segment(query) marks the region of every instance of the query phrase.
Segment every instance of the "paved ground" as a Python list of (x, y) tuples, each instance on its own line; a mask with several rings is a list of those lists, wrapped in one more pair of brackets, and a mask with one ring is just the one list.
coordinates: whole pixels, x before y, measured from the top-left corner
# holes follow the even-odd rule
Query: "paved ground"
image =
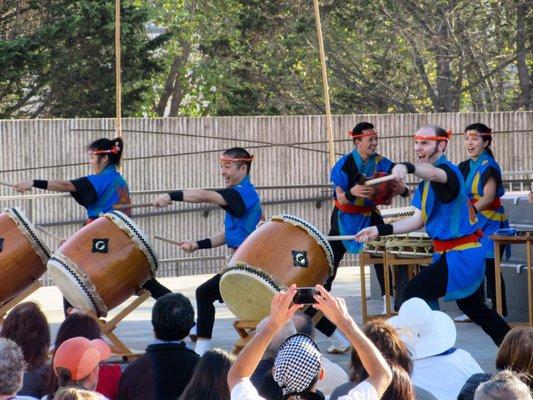
[[(456, 324), (458, 332), (457, 346), (469, 351), (480, 364), (484, 370), (489, 372), (494, 370), (494, 364), (497, 348), (488, 336), (482, 332), (480, 328), (471, 323)], [(150, 315), (154, 300), (149, 299), (119, 325), (115, 332), (127, 345), (134, 349), (144, 349), (152, 340), (152, 330), (150, 322)], [(333, 293), (346, 299), (350, 311), (358, 323), (362, 322), (361, 315), (360, 286), (357, 267), (346, 267), (340, 269), (333, 287)], [(61, 295), (56, 287), (46, 287), (40, 289), (29, 298), (38, 302), (45, 312), (52, 327), (53, 336), (63, 318)], [(214, 346), (230, 350), (238, 337), (232, 326), (234, 318), (225, 305), (217, 303), (217, 317), (214, 330), (215, 334)], [(172, 278), (161, 278), (161, 282), (173, 291), (178, 291), (189, 297), (194, 307), (195, 303), (194, 294), (195, 288), (209, 277), (209, 275), (201, 275)], [(349, 354), (328, 356), (332, 360), (348, 370)], [(374, 313), (382, 309), (381, 301), (369, 300), (369, 312)], [(320, 347), (324, 352), (328, 346), (328, 342), (324, 336), (318, 333), (318, 342)], [(120, 307), (111, 312), (111, 316), (118, 312)]]

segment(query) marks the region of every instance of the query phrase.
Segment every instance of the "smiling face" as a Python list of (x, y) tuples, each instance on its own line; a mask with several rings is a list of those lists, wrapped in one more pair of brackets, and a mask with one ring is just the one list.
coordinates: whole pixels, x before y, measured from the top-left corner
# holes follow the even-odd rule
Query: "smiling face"
[(442, 155), (446, 147), (446, 142), (428, 139), (427, 140), (423, 139), (424, 136), (431, 137), (435, 136), (434, 130), (428, 127), (429, 128), (423, 128), (417, 131), (416, 136), (418, 137), (415, 141), (415, 152), (418, 158), (418, 162), (424, 162), (434, 164), (437, 159)]
[(225, 187), (233, 187), (239, 184), (246, 175), (247, 173), (247, 169), (246, 164), (235, 162), (224, 161), (220, 163), (221, 176), (222, 175)]
[(101, 172), (106, 166), (110, 158), (106, 155), (103, 156), (95, 154), (90, 150), (86, 153), (88, 153), (90, 167), (93, 174), (97, 174)]
[[(378, 139), (377, 135), (365, 136), (360, 138), (354, 139), (355, 146), (358, 152), (363, 159), (365, 159), (369, 157), (375, 153), (377, 148), (378, 143)], [(376, 132), (373, 129), (362, 130), (362, 135), (374, 133)]]
[(470, 157), (476, 159), (485, 150), (489, 143), (489, 142), (484, 140), (480, 133), (474, 130), (469, 130), (465, 132), (465, 146)]

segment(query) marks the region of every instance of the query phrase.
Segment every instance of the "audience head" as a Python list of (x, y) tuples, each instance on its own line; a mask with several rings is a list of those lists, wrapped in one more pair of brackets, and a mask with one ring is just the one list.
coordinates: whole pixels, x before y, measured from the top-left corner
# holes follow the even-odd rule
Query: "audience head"
[(33, 370), (39, 367), (47, 361), (49, 348), (51, 339), (49, 326), (45, 316), (36, 303), (30, 302), (25, 302), (17, 305), (10, 311), (5, 320), (0, 333), (0, 336), (10, 339), (16, 343), (21, 349), (24, 355), (28, 370)]
[(312, 321), (311, 317), (300, 311), (297, 311), (292, 318), (297, 333), (304, 334), (309, 336), (314, 339), (315, 337), (315, 328)]
[(97, 387), (99, 365), (100, 362), (110, 357), (111, 353), (109, 346), (103, 340), (99, 339), (90, 340), (84, 337), (76, 337), (64, 341), (56, 350), (53, 362), (53, 369), (58, 378), (59, 387), (71, 386), (93, 390)]
[(22, 351), (14, 341), (4, 338), (0, 338), (0, 396), (13, 396), (21, 389), (23, 380), (23, 375), (26, 365)]
[[(412, 372), (413, 366), (409, 351), (393, 327), (385, 321), (381, 320), (375, 320), (366, 324), (363, 329), (364, 333), (373, 343), (381, 353), (392, 369), (393, 375), (392, 381), (382, 397), (383, 400), (406, 399), (414, 399), (414, 391), (409, 376)], [(352, 350), (351, 357), (351, 371), (350, 380), (359, 383), (368, 378), (368, 374), (364, 367), (360, 358), (356, 351)]]
[(514, 328), (506, 335), (500, 347), (496, 360), (496, 368), (500, 370), (506, 369), (525, 374), (526, 374), (533, 379), (533, 328), (531, 327)]
[[(288, 321), (276, 334), (268, 345), (263, 355), (263, 359), (273, 359), (279, 347), (284, 343), (286, 339), (293, 335), (297, 333), (294, 323), (292, 321)], [(257, 324), (256, 330), (261, 331), (268, 324), (269, 317), (266, 317)]]
[(194, 324), (194, 311), (188, 298), (180, 293), (168, 293), (158, 299), (157, 300), (152, 310), (152, 321), (155, 337), (161, 340), (167, 341), (184, 339), (189, 333)]
[(230, 395), (227, 380), (228, 371), (235, 360), (235, 356), (221, 349), (215, 349), (207, 352), (201, 357), (195, 368), (192, 378), (180, 397), (180, 399), (187, 400), (230, 400)]
[(413, 360), (416, 360), (440, 354), (448, 350), (454, 346), (456, 339), (456, 329), (453, 320), (443, 312), (431, 310), (427, 303), (423, 300), (419, 298), (412, 298), (402, 304), (400, 308), (398, 316), (392, 317), (388, 321), (396, 330), (402, 340), (407, 346), (411, 353)]
[(517, 375), (511, 371), (507, 370), (503, 370), (493, 375), (491, 379), (483, 383), (477, 388), (474, 396), (474, 400), (530, 400), (532, 399), (529, 387), (519, 379)]
[(84, 337), (90, 340), (101, 338), (101, 331), (97, 321), (93, 318), (91, 316), (79, 313), (72, 313), (67, 316), (60, 326), (58, 330), (54, 344), (56, 349), (65, 341), (74, 337)]
[(69, 387), (67, 388), (63, 388), (58, 391), (54, 396), (54, 400), (101, 400), (102, 397), (97, 393), (92, 391), (85, 390), (76, 388)]
[[(292, 398), (291, 396), (299, 395), (304, 399), (306, 394), (315, 390), (316, 383), (322, 376), (322, 357), (319, 348), (312, 338), (306, 335), (297, 334), (288, 338), (281, 346), (276, 353), (273, 371), (273, 375), (274, 379), (282, 389), (284, 399)], [(294, 368), (298, 366), (301, 368)]]

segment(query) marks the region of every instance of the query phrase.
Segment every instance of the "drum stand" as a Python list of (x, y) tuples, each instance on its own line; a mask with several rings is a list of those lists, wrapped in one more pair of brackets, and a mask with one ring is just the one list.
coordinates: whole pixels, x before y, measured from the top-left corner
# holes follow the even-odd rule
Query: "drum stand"
[(14, 307), (25, 299), (42, 286), (41, 281), (35, 281), (32, 285), (4, 304), (0, 304), (0, 325), (3, 325), (4, 317), (10, 309)]
[(126, 346), (126, 344), (117, 337), (113, 331), (115, 330), (119, 323), (143, 303), (151, 296), (150, 292), (145, 289), (141, 289), (138, 293), (138, 297), (136, 298), (115, 316), (108, 321), (100, 318), (92, 311), (88, 310), (82, 310), (82, 313), (90, 316), (96, 320), (101, 330), (102, 335), (107, 337), (111, 343), (111, 349), (113, 353), (122, 357), (124, 361), (130, 361), (130, 360), (140, 356), (143, 352), (132, 350)]
[(236, 320), (233, 324), (234, 329), (236, 330), (240, 337), (234, 345), (232, 352), (237, 356), (241, 351), (251, 339), (254, 336), (250, 334), (257, 328), (259, 321), (246, 321)]

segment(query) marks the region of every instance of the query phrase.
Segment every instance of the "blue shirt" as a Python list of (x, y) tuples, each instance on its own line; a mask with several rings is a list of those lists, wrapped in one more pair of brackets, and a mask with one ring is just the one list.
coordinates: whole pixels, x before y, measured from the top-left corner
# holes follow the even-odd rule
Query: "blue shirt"
[[(112, 211), (114, 206), (118, 204), (131, 204), (128, 186), (125, 180), (117, 170), (116, 165), (107, 165), (101, 172), (71, 181), (76, 188), (77, 192), (71, 192), (71, 194), (76, 200), (80, 204), (86, 208), (88, 218), (95, 219), (99, 217), (100, 213)], [(128, 215), (130, 210), (123, 210)]]
[[(262, 211), (259, 196), (255, 188), (250, 181), (249, 176), (247, 176), (237, 185), (230, 188), (230, 192), (226, 189), (219, 191), (228, 203), (228, 207), (224, 207), (226, 211), (224, 223), (226, 245), (230, 248), (235, 249), (239, 247), (242, 243), (255, 229), (262, 217)], [(237, 193), (241, 200), (244, 208), (237, 213), (232, 208), (232, 201), (235, 201), (234, 193)]]

